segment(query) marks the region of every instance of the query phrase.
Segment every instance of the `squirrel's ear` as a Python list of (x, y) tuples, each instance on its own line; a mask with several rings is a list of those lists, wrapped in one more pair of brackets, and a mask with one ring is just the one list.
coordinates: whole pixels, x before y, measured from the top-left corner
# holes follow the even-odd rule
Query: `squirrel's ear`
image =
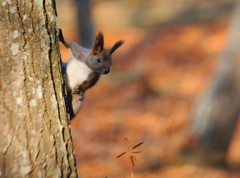
[(99, 32), (96, 37), (94, 43), (94, 45), (92, 50), (92, 54), (95, 55), (101, 52), (102, 52), (104, 44), (104, 38), (102, 32)]
[(123, 40), (119, 40), (121, 41), (116, 42), (110, 50), (110, 55), (118, 48), (125, 42)]

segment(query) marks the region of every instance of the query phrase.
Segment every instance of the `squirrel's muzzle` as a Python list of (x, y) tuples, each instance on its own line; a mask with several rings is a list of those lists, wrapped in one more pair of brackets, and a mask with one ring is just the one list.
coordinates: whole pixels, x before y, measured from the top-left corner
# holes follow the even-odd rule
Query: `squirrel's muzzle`
[(110, 71), (110, 69), (105, 69), (104, 74), (108, 74)]

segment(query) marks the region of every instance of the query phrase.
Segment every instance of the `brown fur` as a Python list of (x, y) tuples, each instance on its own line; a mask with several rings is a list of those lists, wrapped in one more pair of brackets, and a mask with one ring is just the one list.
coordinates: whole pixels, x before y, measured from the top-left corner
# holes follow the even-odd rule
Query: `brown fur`
[(103, 32), (99, 32), (96, 37), (94, 43), (92, 54), (96, 55), (96, 54), (100, 53), (103, 49), (104, 43), (104, 37), (102, 33)]
[(123, 40), (119, 40), (121, 41), (116, 42), (110, 50), (110, 55), (118, 48), (122, 45), (124, 41)]

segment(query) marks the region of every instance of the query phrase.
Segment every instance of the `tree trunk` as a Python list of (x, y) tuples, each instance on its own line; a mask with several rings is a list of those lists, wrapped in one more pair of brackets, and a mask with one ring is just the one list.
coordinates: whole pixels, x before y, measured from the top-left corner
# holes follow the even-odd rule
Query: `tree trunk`
[(223, 162), (226, 153), (228, 148), (229, 143), (232, 137), (234, 129), (238, 121), (240, 110), (240, 49), (239, 51), (240, 43), (240, 21), (239, 23), (240, 15), (240, 1), (237, 2), (232, 18), (229, 35), (229, 43), (224, 53), (220, 62), (220, 66), (218, 70), (211, 86), (202, 99), (197, 107), (195, 115), (194, 126), (195, 130), (198, 135), (198, 152), (204, 153), (203, 159), (209, 162)]
[(78, 25), (78, 29), (80, 37), (80, 42), (81, 46), (88, 48), (92, 48), (93, 43), (94, 39), (93, 33), (94, 33), (92, 20), (91, 17), (91, 1), (93, 0), (75, 0), (76, 5), (77, 9)]
[(63, 94), (63, 82), (61, 74), (61, 70), (58, 40), (58, 34), (56, 22), (56, 12), (54, 4), (54, 0), (36, 0), (32, 1), (22, 0), (3, 0), (0, 4), (0, 114), (0, 131), (1, 135), (0, 150), (0, 177), (8, 178), (29, 177), (47, 177), (51, 178), (60, 177), (77, 177), (76, 167), (72, 141), (70, 133), (69, 118), (66, 112)]

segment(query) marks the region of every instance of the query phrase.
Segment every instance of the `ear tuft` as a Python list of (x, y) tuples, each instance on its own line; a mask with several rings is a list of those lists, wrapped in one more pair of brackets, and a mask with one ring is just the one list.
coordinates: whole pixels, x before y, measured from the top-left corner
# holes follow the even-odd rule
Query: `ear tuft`
[(110, 50), (110, 54), (111, 54), (125, 42), (123, 40), (119, 40), (121, 41), (116, 42)]
[(92, 53), (95, 55), (99, 53), (103, 50), (104, 42), (104, 37), (102, 32), (99, 32), (96, 36), (94, 43), (94, 44), (93, 48)]

